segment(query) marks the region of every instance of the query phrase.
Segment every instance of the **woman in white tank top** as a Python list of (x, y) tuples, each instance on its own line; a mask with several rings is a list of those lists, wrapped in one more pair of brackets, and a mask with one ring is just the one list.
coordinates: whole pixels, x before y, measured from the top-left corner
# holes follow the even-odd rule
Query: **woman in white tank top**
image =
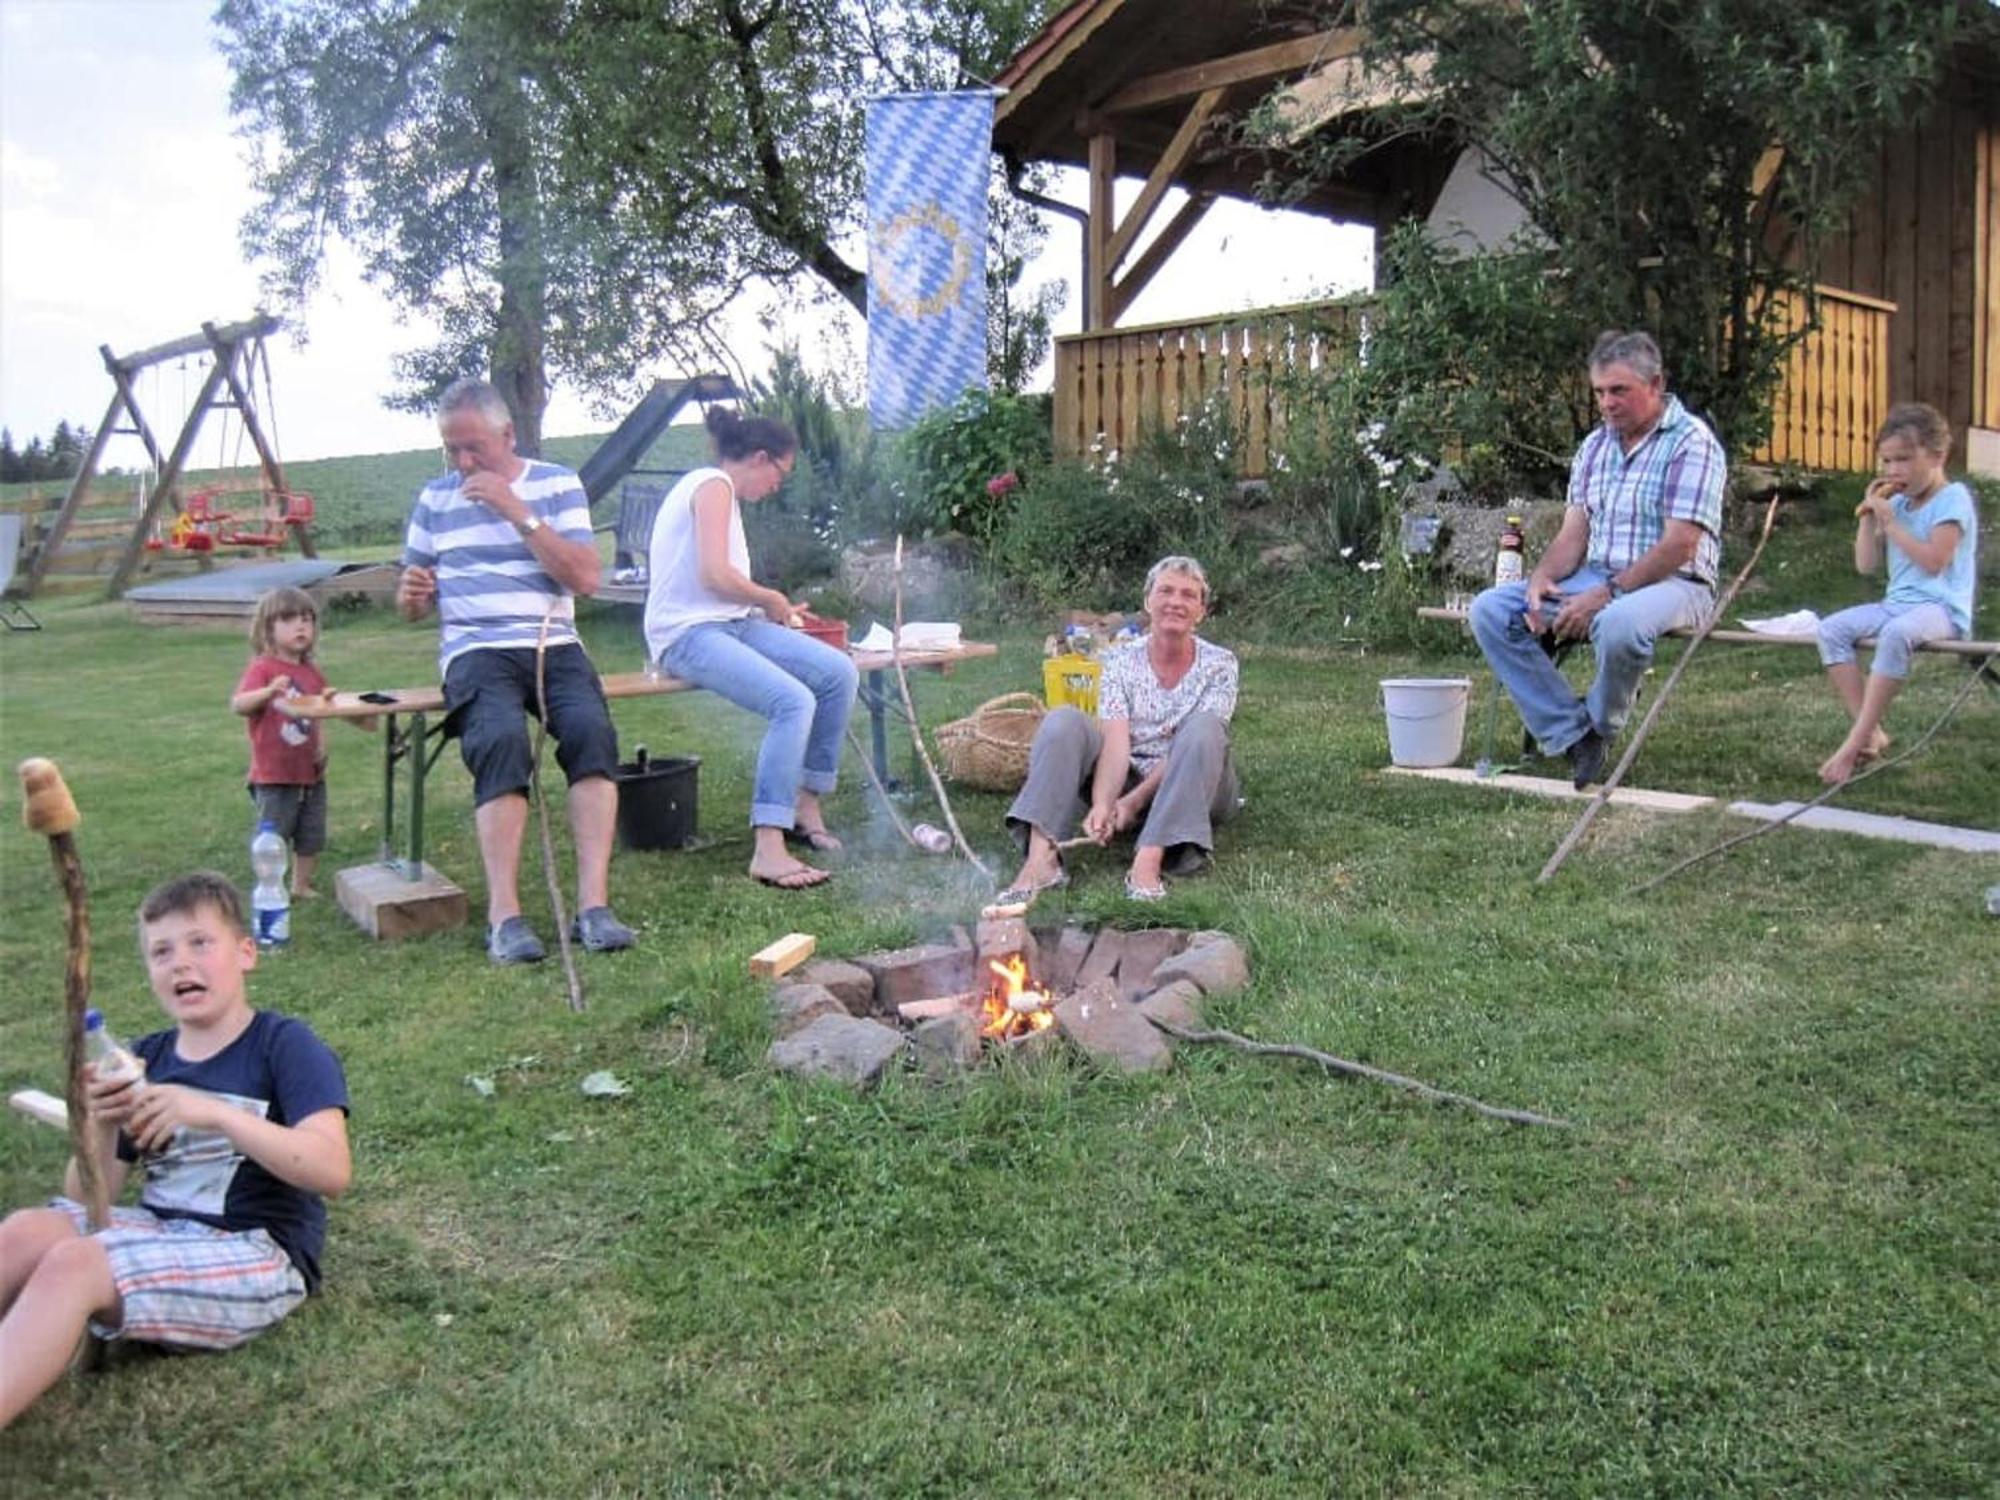
[(782, 889), (800, 889), (826, 881), (831, 872), (798, 860), (785, 846), (789, 838), (821, 852), (841, 847), (825, 825), (819, 797), (833, 789), (859, 677), (849, 656), (792, 627), (799, 608), (781, 592), (754, 582), (739, 507), (775, 494), (797, 461), (797, 438), (783, 422), (716, 408), (707, 417), (717, 464), (685, 474), (661, 503), (649, 548), (650, 588), (644, 617), (648, 652), (668, 674), (704, 687), (769, 721), (757, 758), (750, 816), (753, 832), (752, 878)]

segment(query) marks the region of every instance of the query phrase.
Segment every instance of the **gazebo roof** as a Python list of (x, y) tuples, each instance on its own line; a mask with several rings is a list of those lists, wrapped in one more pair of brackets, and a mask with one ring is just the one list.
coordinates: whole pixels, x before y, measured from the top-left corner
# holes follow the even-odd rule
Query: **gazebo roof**
[[(1366, 95), (1353, 89), (1363, 37), (1360, 27), (1326, 28), (1304, 7), (1261, 0), (1074, 0), (1027, 43), (994, 81), (1008, 91), (996, 107), (994, 147), (1013, 161), (1087, 166), (1092, 136), (1115, 136), (1119, 174), (1145, 176), (1167, 155), (1198, 97), (1219, 90), (1215, 114), (1241, 116), (1280, 87), (1293, 86), (1303, 113), (1298, 131), (1366, 131)], [(1378, 224), (1429, 211), (1457, 153), (1457, 146), (1392, 134), (1362, 153), (1339, 180), (1313, 186), (1296, 206), (1338, 218)], [(1283, 164), (1281, 151), (1247, 148), (1214, 132), (1173, 173), (1174, 184), (1195, 192), (1255, 200), (1265, 176)]]

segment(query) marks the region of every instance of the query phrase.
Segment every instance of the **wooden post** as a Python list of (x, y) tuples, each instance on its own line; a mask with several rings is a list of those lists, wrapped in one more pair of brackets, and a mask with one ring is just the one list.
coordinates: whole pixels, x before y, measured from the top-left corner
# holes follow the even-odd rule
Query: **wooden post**
[(82, 504), (113, 431), (118, 412), (125, 403), (124, 393), (116, 391), (95, 433), (75, 480), (33, 556), (22, 590), (24, 597), (33, 597), (46, 576), (55, 555)]
[(1101, 127), (1089, 140), (1089, 182), (1083, 322), (1086, 332), (1110, 327), (1113, 320), (1112, 284), (1113, 274), (1109, 250), (1114, 228), (1115, 207), (1116, 137)]

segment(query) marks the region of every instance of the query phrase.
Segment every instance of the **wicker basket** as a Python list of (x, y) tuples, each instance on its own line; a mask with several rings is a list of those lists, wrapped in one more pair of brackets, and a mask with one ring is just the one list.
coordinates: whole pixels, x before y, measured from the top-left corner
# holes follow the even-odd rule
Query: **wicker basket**
[(1004, 792), (1017, 791), (1026, 780), (1031, 742), (1046, 712), (1037, 695), (1019, 691), (990, 700), (964, 718), (942, 725), (934, 733), (944, 771), (952, 780), (977, 789)]

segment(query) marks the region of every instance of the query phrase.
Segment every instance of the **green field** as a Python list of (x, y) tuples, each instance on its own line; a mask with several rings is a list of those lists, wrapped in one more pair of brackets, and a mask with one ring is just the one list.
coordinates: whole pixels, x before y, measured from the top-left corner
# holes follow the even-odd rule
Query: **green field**
[[(744, 879), (751, 727), (703, 694), (619, 704), (622, 743), (700, 755), (701, 850), (619, 858), (612, 882), (640, 950), (585, 962), (588, 1013), (566, 1012), (559, 969), (494, 972), (470, 932), (377, 948), (324, 901), (297, 913), (294, 948), (252, 976), (258, 1002), (307, 1016), (347, 1062), (357, 1186), (333, 1207), (326, 1292), (266, 1339), (226, 1358), (121, 1354), (105, 1374), (71, 1377), (0, 1440), (8, 1495), (139, 1494), (1003, 1496), (1990, 1495), (2000, 1468), (1999, 923), (1979, 912), (2000, 860), (1787, 829), (1636, 901), (1630, 886), (1741, 826), (1725, 816), (1609, 813), (1554, 885), (1530, 885), (1574, 809), (1387, 777), (1379, 678), (1464, 673), (1475, 680), (1469, 761), (1489, 687), (1460, 637), (1440, 630), (1423, 651), (1247, 645), (1237, 740), (1250, 802), (1211, 876), (1146, 909), (1122, 901), (1115, 862), (1088, 858), (1049, 916), (1232, 929), (1251, 952), (1254, 985), (1211, 1018), (1575, 1121), (1571, 1131), (1515, 1130), (1286, 1061), (1186, 1048), (1168, 1074), (1119, 1080), (1063, 1058), (931, 1089), (903, 1077), (864, 1097), (774, 1077), (749, 952), (794, 929), (836, 954), (929, 936), (970, 918), (984, 891), (963, 869), (894, 848), (854, 776), (830, 806), (854, 845), (829, 888), (787, 896)], [(0, 752), (58, 756), (84, 810), (99, 1000), (122, 1032), (151, 1024), (128, 915), (153, 880), (194, 863), (246, 873), (242, 732), (224, 704), (245, 652), (233, 629), (142, 630), (120, 606), (73, 598), (41, 607), (46, 632), (0, 639)], [(1772, 800), (1803, 798), (1844, 725), (1808, 651), (1711, 648), (1684, 679), (1634, 777), (1640, 785)], [(57, 1086), (62, 922), (45, 855), (11, 817), (0, 821), (0, 1086)], [(1853, 806), (1995, 827), (2000, 696), (1980, 689), (1922, 758), (1856, 789)], [(330, 622), (324, 668), (346, 687), (427, 681), (435, 633), (366, 612)], [(1838, 581), (1842, 527), (1789, 524), (1774, 544), (1755, 612), (1863, 597), (1860, 580)], [(380, 809), (376, 742), (336, 733), (329, 871), (372, 855)], [(1040, 631), (1002, 625), (1002, 655), (917, 687), (931, 722), (1037, 680)], [(433, 778), (431, 857), (480, 896), (466, 776), (449, 753)], [(0, 1125), (0, 1198), (27, 1205), (59, 1180), (61, 1138), (10, 1114)], [(1964, 681), (1954, 664), (1925, 660), (1890, 723), (1908, 743)], [(635, 612), (587, 608), (584, 628), (602, 667), (637, 665)], [(1001, 798), (961, 794), (957, 812), (997, 862)], [(413, 475), (386, 467), (356, 488), (398, 512)], [(585, 1098), (578, 1082), (607, 1067), (632, 1086), (626, 1098)], [(1211, 634), (1241, 643), (1227, 600)]]

